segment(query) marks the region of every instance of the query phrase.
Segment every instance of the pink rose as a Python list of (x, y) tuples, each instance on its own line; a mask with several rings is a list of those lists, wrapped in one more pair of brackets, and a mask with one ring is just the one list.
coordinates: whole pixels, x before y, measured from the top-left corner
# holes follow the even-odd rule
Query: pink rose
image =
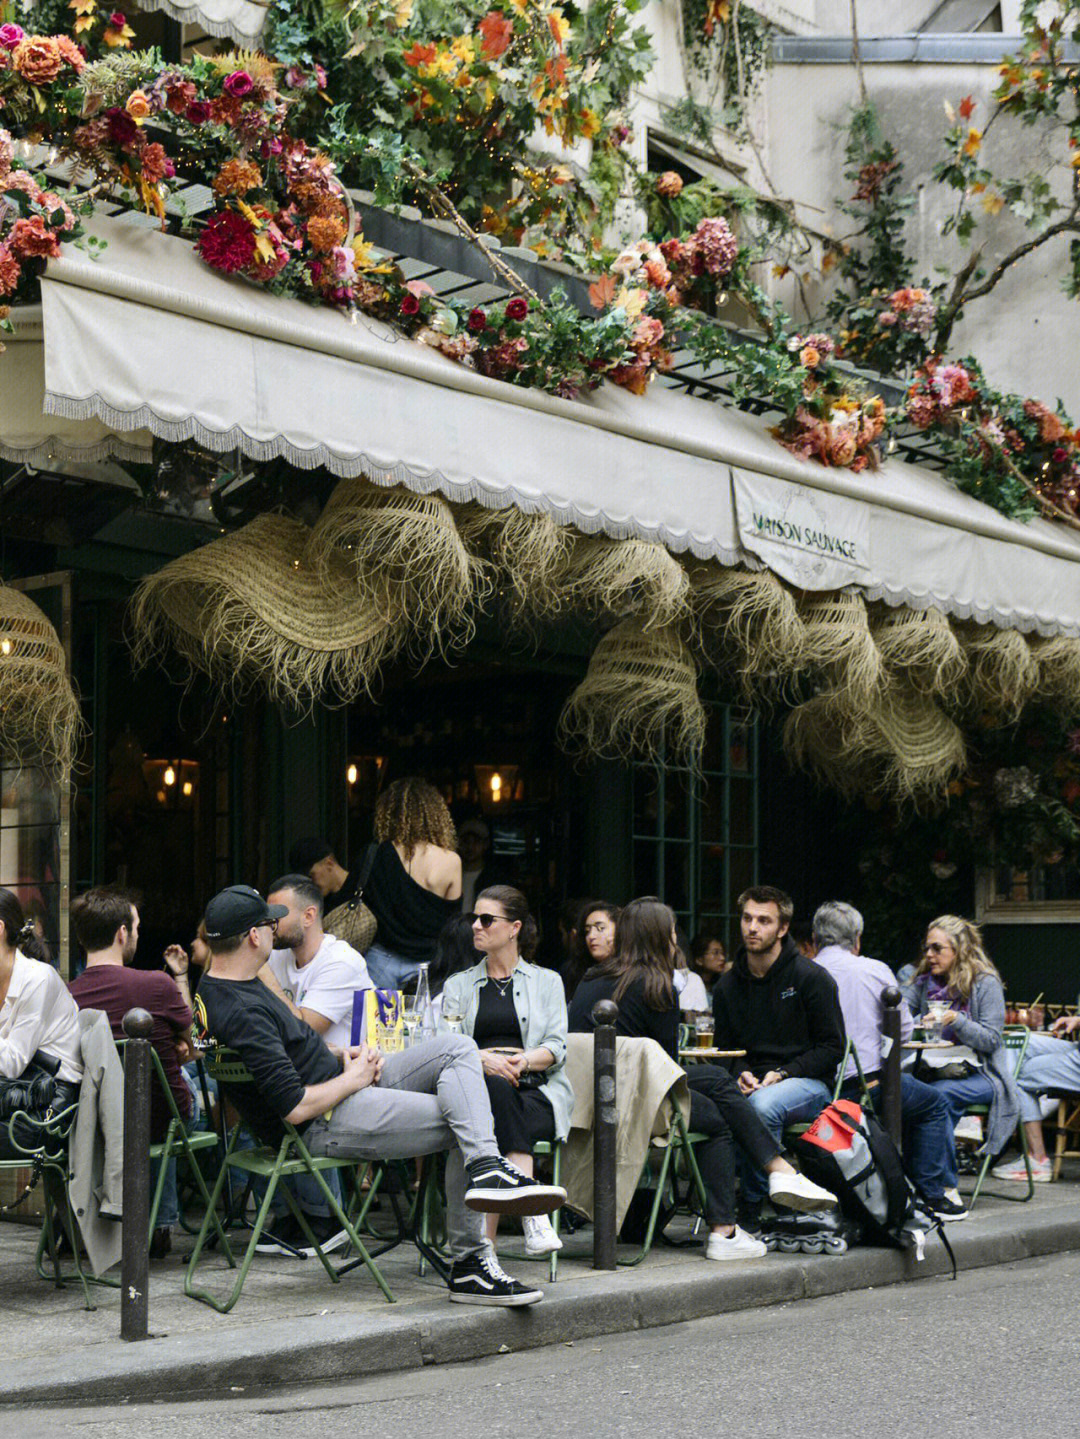
[(236, 98), (241, 98), (250, 94), (254, 87), (254, 83), (250, 75), (245, 71), (236, 71), (227, 76), (224, 82), (224, 88), (226, 92)]
[(14, 49), (25, 37), (25, 31), (15, 23), (6, 23), (0, 26), (0, 47), (10, 51)]
[(109, 19), (109, 26), (115, 29), (123, 29), (127, 24), (126, 15), (121, 12), (113, 12)]

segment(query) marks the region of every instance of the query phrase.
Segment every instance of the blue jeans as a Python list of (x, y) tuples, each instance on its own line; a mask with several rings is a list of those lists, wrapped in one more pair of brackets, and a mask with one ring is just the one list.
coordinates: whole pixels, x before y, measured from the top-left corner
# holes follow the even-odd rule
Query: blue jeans
[(377, 988), (385, 990), (398, 990), (416, 978), (419, 966), (417, 961), (407, 959), (383, 947), (376, 942), (369, 947), (365, 955), (368, 972), (373, 985)]
[[(279, 1220), (291, 1214), (287, 1201), (283, 1196), (279, 1197), (282, 1186), (287, 1186), (306, 1215), (325, 1219), (330, 1217), (331, 1211), (321, 1187), (311, 1175), (305, 1173), (280, 1177), (271, 1208), (272, 1219)], [(339, 1174), (336, 1170), (323, 1171), (322, 1177), (339, 1204), (344, 1203)], [(261, 1204), (267, 1185), (265, 1178), (258, 1176), (252, 1176), (251, 1191), (257, 1205)], [(236, 1149), (255, 1148), (255, 1141), (246, 1127), (237, 1139)]]
[(947, 1187), (955, 1187), (957, 1174), (956, 1167), (955, 1126), (971, 1104), (991, 1104), (994, 1097), (994, 1089), (988, 1077), (981, 1070), (966, 1078), (934, 1081), (932, 1087), (944, 1098), (948, 1113), (948, 1121), (946, 1126), (947, 1150)]
[(1052, 1038), (1041, 1034), (1032, 1034), (1025, 1057), (1017, 1076), (1020, 1104), (1020, 1117), (1025, 1122), (1035, 1122), (1042, 1118), (1037, 1096), (1048, 1091), (1080, 1092), (1080, 1048), (1077, 1044)]
[[(789, 1078), (756, 1090), (749, 1096), (749, 1102), (779, 1147), (783, 1145), (783, 1131), (790, 1124), (812, 1121), (831, 1099), (832, 1090), (821, 1081), (804, 1078)], [(768, 1183), (765, 1171), (752, 1164), (740, 1146), (737, 1153), (744, 1202), (750, 1205), (759, 1205), (768, 1193)]]

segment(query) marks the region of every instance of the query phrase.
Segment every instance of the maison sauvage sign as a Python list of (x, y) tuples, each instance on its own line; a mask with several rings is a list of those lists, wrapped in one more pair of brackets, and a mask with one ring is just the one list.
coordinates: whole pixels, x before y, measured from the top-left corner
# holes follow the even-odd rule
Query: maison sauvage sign
[(860, 582), (869, 568), (869, 511), (864, 504), (751, 471), (733, 469), (734, 499), (741, 546), (762, 560), (775, 574), (802, 589), (829, 590)]

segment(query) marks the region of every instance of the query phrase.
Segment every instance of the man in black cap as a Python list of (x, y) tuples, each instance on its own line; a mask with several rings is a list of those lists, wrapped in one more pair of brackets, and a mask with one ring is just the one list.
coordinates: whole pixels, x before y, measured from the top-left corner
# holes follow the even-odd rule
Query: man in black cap
[(228, 1094), (261, 1140), (276, 1146), (282, 1138), (282, 1119), (297, 1126), (312, 1154), (368, 1158), (407, 1158), (449, 1150), (446, 1177), (448, 1242), (453, 1260), (449, 1282), (451, 1301), (508, 1306), (531, 1304), (543, 1293), (504, 1274), (484, 1236), (483, 1213), (544, 1214), (566, 1201), (563, 1188), (539, 1184), (502, 1158), (498, 1151), (478, 1050), (471, 1039), (449, 1032), (385, 1057), (367, 1046), (333, 1049), (256, 978), (271, 952), (276, 922), (288, 912), (283, 905), (269, 906), (254, 889), (234, 885), (213, 897), (203, 921), (213, 962), (198, 991), (209, 1034), (220, 1044), (236, 1051), (255, 1081)]

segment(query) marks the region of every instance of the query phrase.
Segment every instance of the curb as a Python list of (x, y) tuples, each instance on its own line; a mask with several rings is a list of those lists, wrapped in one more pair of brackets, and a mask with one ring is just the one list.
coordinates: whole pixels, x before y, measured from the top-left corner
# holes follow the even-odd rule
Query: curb
[[(209, 1353), (206, 1333), (159, 1336), (135, 1345), (114, 1339), (56, 1361), (41, 1358), (30, 1375), (16, 1374), (0, 1380), (0, 1408), (30, 1404), (81, 1404), (202, 1397), (235, 1389), (275, 1389), (465, 1361), (634, 1330), (665, 1326), (710, 1316), (949, 1274), (952, 1269), (942, 1246), (932, 1239), (921, 1264), (911, 1252), (857, 1248), (841, 1258), (775, 1255), (735, 1267), (700, 1264), (685, 1268), (627, 1269), (549, 1285), (543, 1304), (520, 1310), (420, 1304), (352, 1318), (338, 1314), (277, 1321), (215, 1336)], [(1004, 1219), (987, 1234), (949, 1232), (960, 1272), (1080, 1248), (1080, 1224), (1055, 1209), (1015, 1226)]]

